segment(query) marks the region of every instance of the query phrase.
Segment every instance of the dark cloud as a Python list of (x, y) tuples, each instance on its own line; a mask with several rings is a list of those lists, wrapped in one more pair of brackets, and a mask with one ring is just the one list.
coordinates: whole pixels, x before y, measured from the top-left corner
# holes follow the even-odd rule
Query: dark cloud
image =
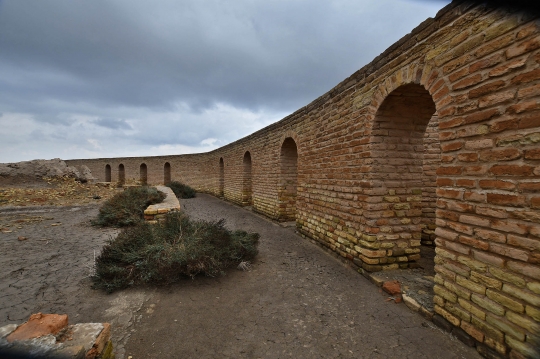
[(325, 0), (268, 1), (264, 0), (207, 1), (183, 0), (129, 0), (57, 1), (28, 0), (0, 2), (0, 111), (6, 114), (25, 114), (35, 121), (34, 126), (66, 126), (83, 131), (69, 136), (75, 144), (91, 137), (95, 147), (113, 130), (130, 131), (117, 136), (118, 140), (106, 149), (115, 157), (115, 149), (129, 142), (147, 146), (177, 144), (196, 146), (209, 137), (224, 142), (235, 140), (309, 103), (368, 62), (448, 2)]
[(98, 119), (91, 122), (93, 123), (99, 126), (100, 126), (111, 129), (121, 129), (128, 130), (132, 129), (132, 127), (129, 123), (122, 119)]

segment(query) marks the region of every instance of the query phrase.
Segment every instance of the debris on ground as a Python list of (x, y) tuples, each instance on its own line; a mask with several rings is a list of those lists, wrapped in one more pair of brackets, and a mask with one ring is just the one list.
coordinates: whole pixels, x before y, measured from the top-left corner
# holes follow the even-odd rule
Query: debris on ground
[(104, 201), (110, 198), (120, 190), (112, 186), (108, 187), (99, 186), (92, 183), (81, 183), (74, 178), (66, 177), (47, 178), (33, 180), (32, 187), (12, 185), (0, 186), (0, 208), (4, 206), (34, 206), (49, 205), (60, 206), (77, 205), (95, 203), (97, 200)]

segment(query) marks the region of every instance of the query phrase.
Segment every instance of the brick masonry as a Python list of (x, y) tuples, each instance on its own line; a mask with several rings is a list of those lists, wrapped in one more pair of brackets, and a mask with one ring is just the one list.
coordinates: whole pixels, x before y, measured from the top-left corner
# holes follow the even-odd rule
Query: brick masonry
[(540, 19), (522, 14), (507, 13), (454, 1), (438, 13), (434, 19), (428, 19), (368, 64), (319, 98), (280, 121), (235, 142), (208, 153), (172, 156), (68, 160), (69, 165), (86, 164), (100, 181), (145, 180), (152, 185), (178, 179), (203, 192), (219, 196), (277, 220), (295, 220), (299, 231), (368, 271), (410, 267), (419, 259), (419, 247), (422, 241), (436, 243), (435, 311), (438, 315), (474, 339), (481, 354), (517, 358), (540, 357)]

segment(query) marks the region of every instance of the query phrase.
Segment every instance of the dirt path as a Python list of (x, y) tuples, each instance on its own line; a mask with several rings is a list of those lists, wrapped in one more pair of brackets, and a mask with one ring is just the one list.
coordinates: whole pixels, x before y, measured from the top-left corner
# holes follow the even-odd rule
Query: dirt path
[(141, 321), (134, 325), (134, 331), (126, 346), (126, 353), (134, 359), (147, 358), (480, 358), (475, 350), (464, 346), (461, 342), (440, 330), (404, 305), (386, 301), (386, 296), (364, 278), (316, 246), (295, 234), (293, 228), (284, 228), (248, 211), (207, 195), (199, 194), (196, 199), (182, 200), (182, 206), (192, 217), (213, 220), (225, 218), (228, 228), (260, 232), (261, 236), (260, 253), (250, 273), (232, 269), (224, 277), (186, 280), (174, 286), (158, 289), (150, 300), (143, 305)]

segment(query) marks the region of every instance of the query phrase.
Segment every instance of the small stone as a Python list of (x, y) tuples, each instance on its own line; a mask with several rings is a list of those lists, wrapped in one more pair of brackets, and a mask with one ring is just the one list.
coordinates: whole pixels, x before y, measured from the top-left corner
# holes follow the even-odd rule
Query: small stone
[(18, 239), (20, 241), (28, 240), (27, 239), (27, 237), (22, 236), (18, 236), (17, 240)]

